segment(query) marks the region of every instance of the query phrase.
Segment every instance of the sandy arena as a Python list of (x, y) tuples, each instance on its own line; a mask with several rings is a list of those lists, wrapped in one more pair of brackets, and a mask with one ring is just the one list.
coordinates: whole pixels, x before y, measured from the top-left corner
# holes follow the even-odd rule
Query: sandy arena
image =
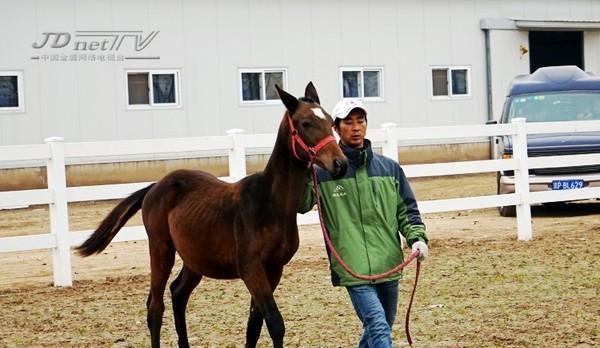
[[(600, 316), (600, 200), (573, 204), (533, 207), (534, 241), (517, 242), (515, 219), (499, 217), (495, 208), (424, 215), (431, 242), (431, 256), (424, 264), (411, 323), (416, 347), (573, 347), (584, 348), (600, 346), (597, 321)], [(5, 310), (0, 319), (0, 347), (149, 347), (145, 304), (149, 281), (147, 242), (113, 243), (100, 255), (84, 259), (73, 254), (74, 282), (73, 288), (56, 288), (51, 285), (52, 256), (49, 250), (0, 254), (0, 306)], [(345, 290), (331, 287), (320, 227), (306, 226), (300, 229), (301, 248), (285, 269), (283, 279), (275, 295), (286, 324), (286, 347), (354, 347), (361, 333), (360, 324), (354, 314)], [(204, 279), (192, 295), (187, 312), (188, 331), (191, 345), (197, 347), (243, 347), (249, 296), (241, 281), (220, 281)], [(495, 192), (495, 177), (491, 175), (467, 176), (411, 180), (418, 200), (491, 194)], [(49, 229), (47, 208), (31, 207), (26, 209), (0, 211), (0, 236), (35, 234)], [(70, 205), (71, 230), (93, 229), (116, 203), (112, 201)], [(403, 327), (408, 293), (414, 279), (414, 266), (409, 266), (402, 283), (398, 315), (394, 329), (394, 340), (397, 346), (407, 346)], [(177, 342), (168, 291), (165, 298), (166, 309), (162, 335), (163, 346), (175, 347)], [(271, 347), (267, 331), (263, 329), (259, 347)], [(139, 213), (129, 224), (140, 224)], [(179, 263), (174, 269), (173, 277), (180, 268)]]

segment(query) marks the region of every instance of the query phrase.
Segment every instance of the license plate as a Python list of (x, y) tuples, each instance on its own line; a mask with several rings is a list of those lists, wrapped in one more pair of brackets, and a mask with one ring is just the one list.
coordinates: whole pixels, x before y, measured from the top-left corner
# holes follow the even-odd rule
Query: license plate
[(576, 180), (556, 180), (552, 181), (552, 189), (555, 190), (579, 189), (584, 187), (584, 180), (580, 180), (578, 179)]

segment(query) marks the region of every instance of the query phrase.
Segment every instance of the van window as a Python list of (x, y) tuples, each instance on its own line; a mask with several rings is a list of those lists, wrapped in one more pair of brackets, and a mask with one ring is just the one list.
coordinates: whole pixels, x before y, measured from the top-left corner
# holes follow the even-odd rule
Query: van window
[(525, 118), (528, 122), (549, 122), (566, 121), (589, 120), (600, 120), (600, 93), (578, 92), (561, 92), (557, 93), (548, 93), (532, 94), (512, 97), (508, 117), (509, 122), (514, 118), (521, 117)]

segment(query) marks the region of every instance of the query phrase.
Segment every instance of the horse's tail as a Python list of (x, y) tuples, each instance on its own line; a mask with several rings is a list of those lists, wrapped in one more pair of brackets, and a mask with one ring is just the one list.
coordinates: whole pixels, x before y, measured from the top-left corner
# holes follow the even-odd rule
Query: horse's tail
[(125, 224), (137, 211), (141, 209), (144, 197), (154, 184), (154, 183), (146, 187), (133, 193), (118, 204), (101, 223), (99, 227), (94, 232), (85, 242), (76, 248), (80, 255), (87, 256), (103, 251), (108, 245), (118, 232)]

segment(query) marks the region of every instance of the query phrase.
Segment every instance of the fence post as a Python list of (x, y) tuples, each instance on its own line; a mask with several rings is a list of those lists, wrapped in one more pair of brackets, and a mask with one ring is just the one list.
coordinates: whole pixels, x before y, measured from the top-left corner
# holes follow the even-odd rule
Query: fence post
[(54, 285), (59, 286), (68, 287), (72, 286), (72, 273), (70, 244), (68, 211), (67, 198), (66, 175), (63, 138), (57, 137), (50, 137), (45, 139), (50, 148), (50, 158), (47, 163), (47, 172), (48, 188), (52, 191), (53, 197), (53, 202), (49, 204), (50, 218), (50, 231), (56, 240), (56, 246), (53, 250), (53, 269)]
[(395, 130), (398, 124), (394, 123), (384, 123), (380, 126), (384, 129), (386, 136), (386, 140), (382, 148), (383, 155), (394, 160), (395, 162), (399, 162), (398, 153), (398, 143), (397, 134)]
[(229, 150), (229, 176), (234, 179), (238, 180), (246, 176), (246, 152), (244, 138), (244, 130), (240, 129), (231, 129), (227, 131), (228, 135), (232, 137), (233, 143), (233, 148)]
[(517, 232), (518, 240), (528, 241), (532, 239), (532, 232), (529, 179), (528, 156), (526, 122), (524, 118), (515, 118), (510, 122), (516, 125), (517, 132), (513, 137), (513, 158), (517, 160), (519, 164), (515, 171), (515, 192), (520, 196), (520, 203), (516, 206)]
[[(398, 124), (389, 122), (391, 123), (384, 123), (380, 126), (385, 132), (386, 139), (382, 147), (382, 154), (387, 157), (397, 162), (399, 161), (398, 152), (398, 143), (397, 134), (395, 130)], [(404, 248), (405, 244), (405, 239), (401, 236), (400, 238), (401, 248)]]

